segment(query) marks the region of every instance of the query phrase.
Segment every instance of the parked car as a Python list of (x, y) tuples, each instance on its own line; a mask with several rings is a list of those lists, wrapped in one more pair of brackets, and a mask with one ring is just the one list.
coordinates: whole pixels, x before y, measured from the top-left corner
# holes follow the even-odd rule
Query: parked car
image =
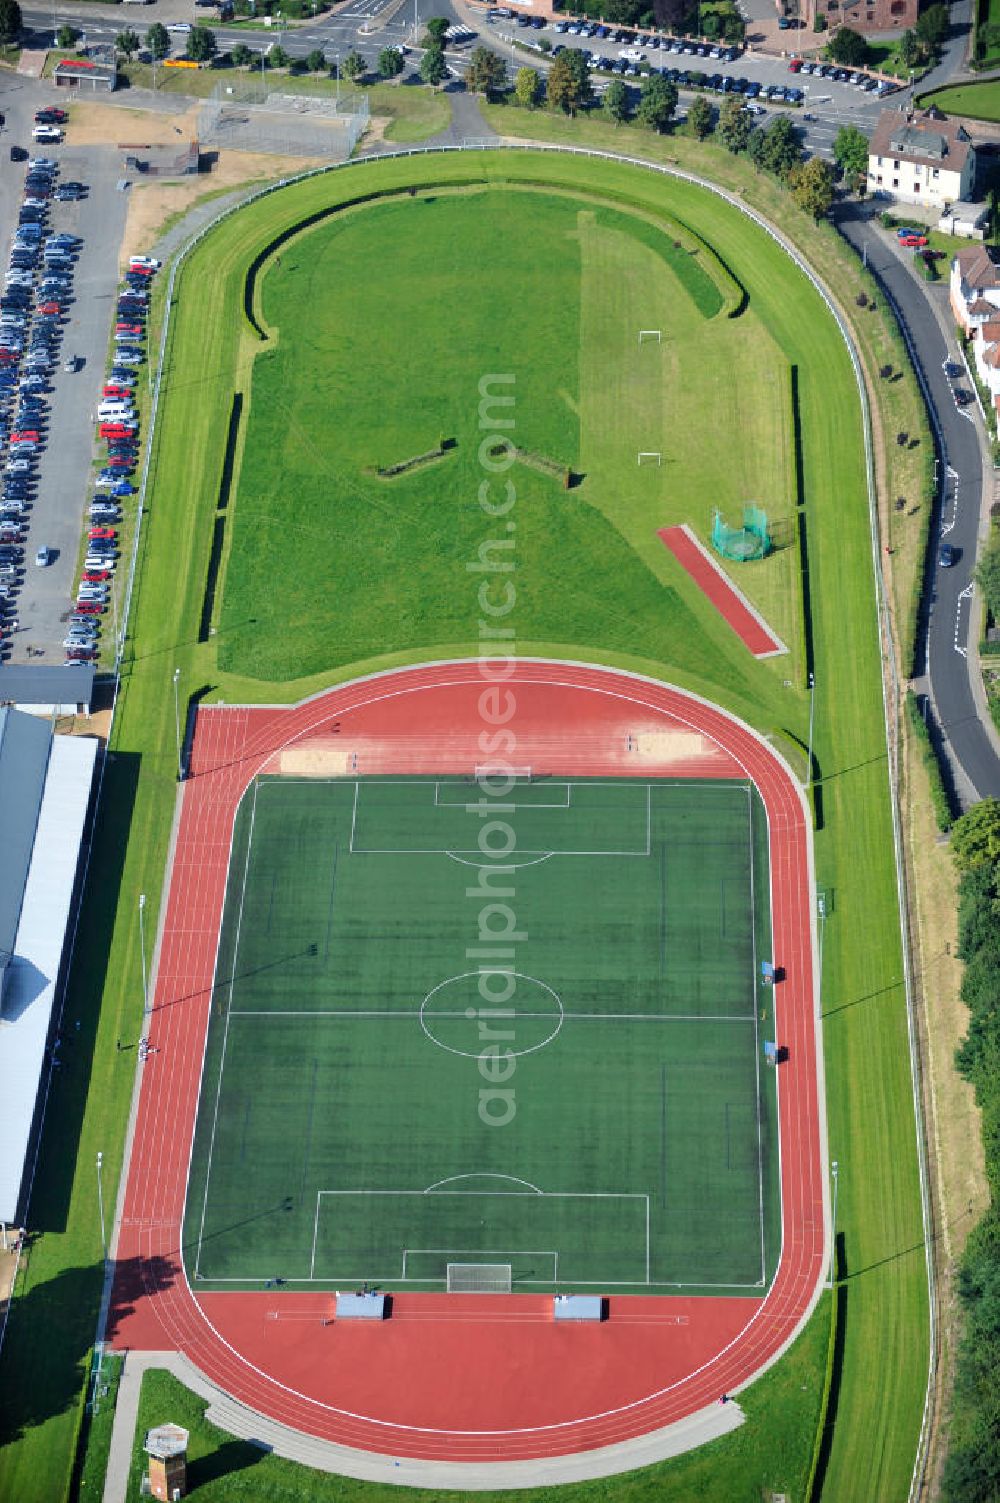
[(928, 242), (926, 235), (912, 233), (900, 238), (900, 243), (903, 247), (915, 249), (926, 246)]

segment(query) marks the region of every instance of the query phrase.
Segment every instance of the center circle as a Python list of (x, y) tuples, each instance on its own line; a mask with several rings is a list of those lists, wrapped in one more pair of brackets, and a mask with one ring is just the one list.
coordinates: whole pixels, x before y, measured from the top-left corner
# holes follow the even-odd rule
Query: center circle
[[(453, 1054), (477, 1060), (492, 1054), (507, 1059), (530, 1054), (548, 1045), (561, 1030), (565, 1016), (562, 1002), (553, 988), (537, 978), (512, 970), (469, 971), (446, 979), (428, 993), (421, 1004), (419, 1016), (422, 1030), (433, 1043)], [(502, 995), (503, 1000), (488, 1000)]]

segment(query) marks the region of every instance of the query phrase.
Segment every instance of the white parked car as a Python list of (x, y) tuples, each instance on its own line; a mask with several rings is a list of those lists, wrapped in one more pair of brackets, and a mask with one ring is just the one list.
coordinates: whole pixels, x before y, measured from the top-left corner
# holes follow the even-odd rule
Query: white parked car
[(139, 255), (134, 255), (129, 258), (129, 265), (133, 267), (146, 268), (153, 270), (158, 270), (161, 266), (161, 262), (153, 258)]

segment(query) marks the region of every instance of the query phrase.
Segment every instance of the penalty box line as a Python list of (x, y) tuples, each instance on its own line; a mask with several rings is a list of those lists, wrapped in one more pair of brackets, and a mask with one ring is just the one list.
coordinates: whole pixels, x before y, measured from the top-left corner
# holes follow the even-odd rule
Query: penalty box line
[[(453, 847), (417, 848), (362, 847), (356, 844), (356, 835), (360, 782), (355, 780), (351, 827), (348, 852), (353, 855), (476, 857), (475, 865), (494, 866), (501, 864), (497, 859), (484, 857), (482, 850), (464, 851)], [(645, 849), (622, 850), (618, 849), (594, 850), (581, 849), (555, 850), (536, 850), (532, 848), (517, 848), (517, 856), (579, 858), (650, 858), (652, 851), (651, 824), (651, 806), (652, 784), (637, 785), (644, 788), (646, 796), (646, 826)], [(568, 801), (566, 805), (514, 805), (519, 809), (526, 810), (542, 808), (568, 809), (573, 806)], [(462, 809), (463, 805), (438, 804), (436, 782), (434, 807)], [(395, 780), (397, 786), (424, 786), (417, 781)], [(566, 784), (568, 790), (574, 785)]]
[[(535, 1189), (520, 1191), (447, 1191), (430, 1187), (424, 1190), (376, 1188), (338, 1189), (321, 1189), (316, 1192), (316, 1205), (310, 1261), (309, 1281), (315, 1281), (315, 1266), (319, 1224), (323, 1198), (327, 1196), (406, 1197), (476, 1200), (514, 1199), (531, 1200), (547, 1199), (639, 1201), (644, 1204), (645, 1242), (645, 1284), (650, 1285), (651, 1259), (651, 1219), (649, 1194), (641, 1192), (546, 1192)], [(641, 1280), (623, 1280), (614, 1282), (631, 1285), (644, 1282)], [(602, 1281), (577, 1280), (573, 1281), (587, 1283)]]

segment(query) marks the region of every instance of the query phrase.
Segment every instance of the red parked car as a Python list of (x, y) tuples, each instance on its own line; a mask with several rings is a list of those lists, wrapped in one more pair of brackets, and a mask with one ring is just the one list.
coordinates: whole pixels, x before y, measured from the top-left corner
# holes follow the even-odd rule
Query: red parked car
[(75, 612), (79, 614), (95, 616), (103, 613), (106, 607), (103, 603), (87, 599), (78, 599), (74, 605)]
[(926, 235), (912, 234), (900, 238), (898, 243), (902, 246), (908, 248), (920, 248), (926, 246), (928, 242)]
[(89, 529), (87, 536), (91, 539), (99, 538), (104, 539), (113, 539), (117, 536), (115, 528), (100, 526), (96, 526)]
[(90, 570), (83, 573), (81, 577), (81, 582), (86, 583), (101, 583), (109, 581), (112, 576), (110, 571), (106, 570)]

